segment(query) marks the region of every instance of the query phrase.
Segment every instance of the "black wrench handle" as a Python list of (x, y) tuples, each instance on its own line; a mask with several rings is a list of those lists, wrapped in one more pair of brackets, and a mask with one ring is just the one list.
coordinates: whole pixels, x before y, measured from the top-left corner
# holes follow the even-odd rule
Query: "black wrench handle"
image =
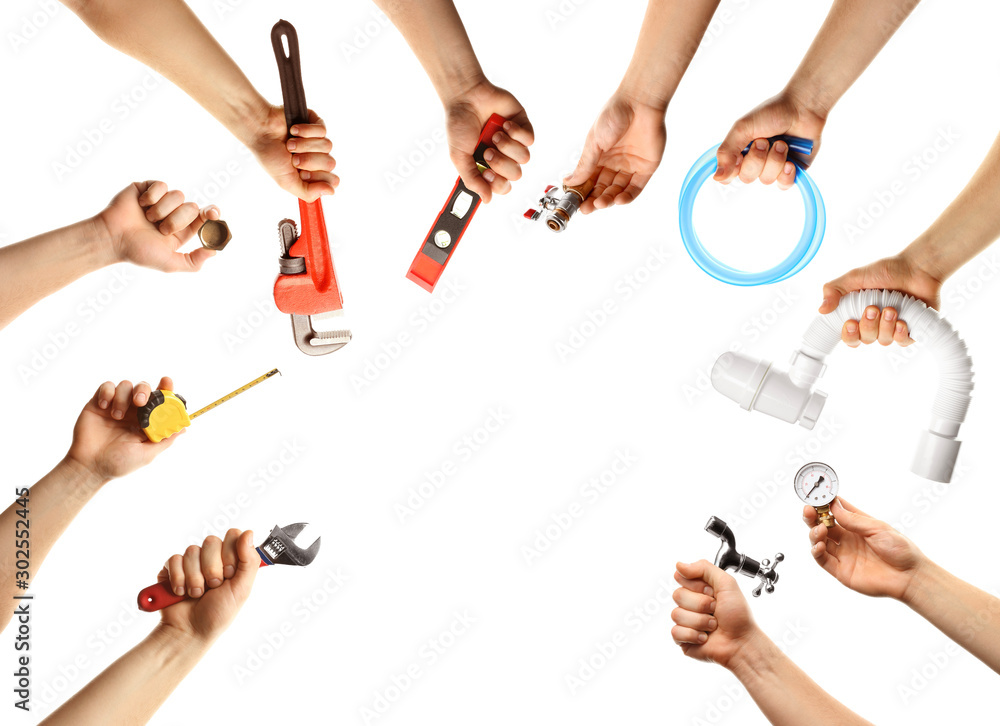
[[(271, 33), (272, 44), (278, 66), (281, 86), (286, 124), (289, 129), (296, 124), (309, 122), (308, 111), (302, 79), (297, 33), (293, 25), (286, 20), (279, 20), (273, 27)], [(287, 43), (288, 51), (287, 56), (282, 41), (283, 37)]]

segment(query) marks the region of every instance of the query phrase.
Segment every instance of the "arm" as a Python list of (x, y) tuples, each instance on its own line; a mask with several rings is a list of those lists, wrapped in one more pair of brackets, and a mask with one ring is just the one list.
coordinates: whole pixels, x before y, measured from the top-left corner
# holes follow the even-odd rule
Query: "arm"
[[(940, 308), (940, 293), (943, 283), (959, 269), (991, 245), (1000, 235), (1000, 137), (998, 135), (978, 169), (958, 196), (925, 232), (898, 254), (855, 269), (824, 285), (821, 314), (835, 310), (841, 297), (854, 290), (872, 288), (900, 290), (911, 295), (935, 308)], [(846, 321), (841, 338), (851, 347), (876, 342), (886, 346), (894, 341), (904, 346), (912, 343), (905, 321), (898, 321), (895, 309), (887, 308), (879, 315), (878, 307), (867, 308), (862, 321)]]
[(312, 111), (310, 123), (297, 127), (293, 139), (289, 139), (282, 108), (270, 105), (256, 90), (240, 69), (183, 0), (162, 0), (143, 6), (141, 13), (127, 0), (62, 0), (104, 42), (160, 73), (180, 88), (219, 121), (242, 143), (252, 151), (267, 173), (284, 189), (307, 201), (312, 201), (324, 194), (332, 194), (340, 179), (331, 173), (336, 164), (329, 153), (331, 149), (322, 120)]
[[(804, 518), (810, 529), (813, 556), (822, 567), (848, 588), (872, 597), (891, 597), (904, 603), (995, 671), (1000, 674), (1000, 626), (992, 616), (1000, 611), (999, 599), (959, 579), (928, 559), (910, 540), (884, 522), (876, 519), (838, 498), (830, 508), (838, 523), (831, 529), (817, 523), (815, 509), (805, 507)], [(992, 617), (983, 619), (985, 613)]]
[(730, 670), (742, 683), (766, 718), (775, 726), (797, 726), (802, 723), (802, 713), (810, 713), (810, 723), (819, 726), (871, 726), (870, 722), (860, 717), (823, 690), (788, 658), (758, 627), (734, 578), (704, 559), (692, 564), (678, 563), (674, 579), (682, 586), (673, 593), (678, 607), (672, 614), (675, 625), (670, 633), (684, 654), (695, 659), (716, 663)]
[[(229, 530), (224, 543), (216, 537), (208, 537), (202, 547), (190, 546), (185, 556), (175, 555), (169, 560), (170, 565), (183, 562), (182, 568), (189, 580), (196, 578), (209, 585), (194, 598), (163, 609), (161, 622), (148, 637), (114, 663), (41, 723), (51, 726), (85, 726), (111, 723), (132, 725), (146, 723), (188, 673), (192, 670), (234, 618), (249, 596), (260, 562), (252, 543), (252, 531)], [(166, 567), (160, 574), (161, 580), (168, 577)]]
[[(800, 159), (806, 166), (815, 158), (828, 115), (834, 106), (877, 55), (920, 0), (836, 0), (819, 32), (798, 68), (782, 91), (741, 118), (734, 124), (718, 151), (718, 168), (714, 178), (725, 184), (737, 176), (746, 184), (758, 178), (765, 184), (777, 183), (783, 189), (790, 188), (794, 180), (795, 165), (787, 161), (788, 149), (784, 142), (777, 142), (769, 148), (768, 138), (782, 133), (811, 139), (814, 143), (813, 153)], [(752, 142), (753, 146), (744, 159), (741, 152)]]
[[(141, 383), (133, 388), (131, 382), (123, 381), (116, 387), (109, 382), (102, 385), (83, 409), (74, 429), (72, 445), (64, 458), (28, 491), (30, 558), (29, 576), (34, 577), (50, 550), (78, 513), (105, 484), (146, 464), (171, 445), (175, 436), (153, 445), (139, 430), (136, 419), (136, 407), (146, 404), (151, 391), (149, 384)], [(0, 530), (4, 537), (4, 546), (0, 548), (0, 597), (8, 604), (18, 592), (14, 552), (9, 546), (14, 536), (20, 506), (15, 502), (0, 514)], [(6, 627), (12, 616), (12, 609), (5, 605), (0, 612), (0, 630)], [(172, 389), (172, 379), (163, 378), (158, 387)]]
[(192, 203), (183, 203), (183, 193), (169, 190), (164, 182), (149, 181), (133, 184), (117, 194), (105, 210), (89, 219), (0, 248), (0, 330), (34, 304), (86, 274), (115, 263), (124, 261), (169, 272), (198, 270), (216, 252), (199, 247), (190, 253), (178, 253), (178, 249), (192, 237), (204, 221), (219, 218), (219, 209), (213, 206), (200, 210)]
[(720, 0), (650, 0), (632, 59), (619, 87), (605, 105), (587, 136), (583, 152), (575, 170), (563, 181), (568, 185), (578, 185), (590, 179), (596, 180), (594, 190), (579, 210), (585, 214), (617, 204), (628, 204), (640, 194), (660, 163), (666, 145), (665, 112), (695, 53)]
[[(488, 81), (477, 58), (453, 0), (375, 0), (376, 4), (390, 19), (403, 36), (425, 70), (445, 108), (451, 159), (466, 186), (488, 203), (494, 194), (505, 194), (511, 190), (510, 182), (521, 178), (521, 166), (529, 160), (528, 148), (534, 140), (532, 127), (524, 109), (513, 95)], [(484, 152), (491, 169), (480, 172), (473, 157), (483, 127), (494, 112), (509, 120), (493, 138), (496, 149)]]

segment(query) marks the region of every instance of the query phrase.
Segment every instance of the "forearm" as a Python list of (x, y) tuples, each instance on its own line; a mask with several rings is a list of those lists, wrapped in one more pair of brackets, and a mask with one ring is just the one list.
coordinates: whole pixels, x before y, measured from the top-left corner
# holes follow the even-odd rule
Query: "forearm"
[(919, 2), (919, 0), (836, 0), (819, 32), (787, 86), (787, 91), (798, 99), (803, 106), (825, 119), (830, 110), (868, 66)]
[(83, 276), (115, 261), (112, 245), (105, 231), (92, 218), (4, 247), (0, 249), (0, 330), (37, 302)]
[[(16, 501), (0, 514), (0, 596), (4, 602), (0, 615), (0, 630), (4, 629), (13, 617), (13, 596), (24, 592), (18, 588), (16, 561), (18, 549), (27, 549), (30, 578), (34, 577), (53, 546), (74, 518), (105, 482), (72, 460), (64, 459), (29, 490), (26, 518), (16, 514), (22, 508)], [(15, 534), (18, 529), (16, 522), (28, 520), (29, 547), (25, 548), (15, 547)]]
[(966, 649), (993, 670), (1000, 674), (1000, 599), (989, 594), (956, 577), (936, 564), (929, 562), (917, 572), (903, 600), (912, 609), (927, 620), (959, 645)]
[(192, 670), (208, 649), (210, 643), (161, 624), (146, 638), (105, 670), (41, 723), (49, 725), (86, 726), (112, 723), (126, 725), (146, 723), (188, 673)]
[(862, 718), (835, 699), (822, 689), (799, 668), (768, 638), (761, 633), (754, 641), (741, 649), (734, 662), (729, 665), (730, 669), (747, 690), (761, 711), (773, 726), (799, 726), (802, 722), (802, 714), (810, 713), (809, 723), (813, 726), (871, 726), (870, 722)]
[(619, 90), (630, 98), (665, 112), (696, 51), (718, 5), (720, 0), (649, 0), (634, 53)]
[(1000, 235), (1000, 137), (998, 135), (981, 165), (960, 194), (923, 234), (907, 247), (903, 254), (910, 262), (942, 282), (994, 242)]
[(376, 5), (386, 14), (405, 39), (427, 74), (441, 100), (445, 103), (482, 81), (485, 77), (453, 0), (375, 0)]
[(109, 45), (143, 63), (174, 83), (219, 121), (244, 144), (249, 144), (267, 117), (269, 105), (199, 19), (182, 0), (161, 0), (143, 5), (140, 13), (129, 0), (64, 0), (65, 4), (99, 37)]

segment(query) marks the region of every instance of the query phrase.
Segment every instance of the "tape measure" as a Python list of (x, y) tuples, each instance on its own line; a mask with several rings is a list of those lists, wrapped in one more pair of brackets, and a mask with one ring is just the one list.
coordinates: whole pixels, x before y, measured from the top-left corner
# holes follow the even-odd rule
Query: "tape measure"
[(280, 373), (279, 369), (274, 369), (191, 414), (187, 412), (186, 399), (170, 390), (160, 389), (153, 391), (147, 403), (137, 410), (139, 425), (149, 440), (155, 443), (167, 438), (190, 425), (192, 420), (253, 387), (276, 374)]

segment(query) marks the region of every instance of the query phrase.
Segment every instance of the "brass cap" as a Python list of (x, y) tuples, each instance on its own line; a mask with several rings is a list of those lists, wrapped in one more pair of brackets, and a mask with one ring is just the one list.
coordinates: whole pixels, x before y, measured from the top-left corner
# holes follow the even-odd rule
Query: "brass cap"
[(226, 222), (219, 220), (206, 220), (199, 229), (197, 234), (204, 248), (219, 251), (225, 248), (232, 238), (231, 232)]

